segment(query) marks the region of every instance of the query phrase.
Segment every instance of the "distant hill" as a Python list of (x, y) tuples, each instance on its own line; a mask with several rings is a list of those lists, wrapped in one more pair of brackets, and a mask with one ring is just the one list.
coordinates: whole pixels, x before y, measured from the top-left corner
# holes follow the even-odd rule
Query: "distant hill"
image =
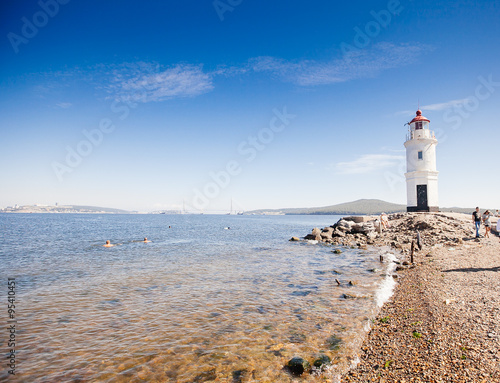
[(406, 205), (392, 203), (376, 199), (361, 199), (356, 201), (329, 206), (324, 207), (304, 208), (266, 209), (256, 210), (244, 213), (246, 214), (278, 214), (280, 213), (288, 215), (365, 215), (380, 214), (383, 212), (387, 213), (406, 212)]

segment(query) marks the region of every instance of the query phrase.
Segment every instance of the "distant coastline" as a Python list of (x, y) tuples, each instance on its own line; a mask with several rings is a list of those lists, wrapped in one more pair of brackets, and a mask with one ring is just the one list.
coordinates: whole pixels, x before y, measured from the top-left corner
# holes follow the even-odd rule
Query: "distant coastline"
[[(263, 209), (241, 212), (236, 215), (345, 215), (377, 215), (383, 212), (388, 214), (406, 212), (406, 205), (393, 203), (376, 199), (361, 199), (355, 201), (334, 205), (322, 207), (300, 208)], [(200, 212), (187, 212), (180, 210), (166, 210), (145, 212), (133, 211), (112, 208), (80, 205), (57, 205), (53, 206), (47, 205), (34, 204), (21, 206), (16, 205), (4, 208), (0, 208), (0, 213), (62, 213), (85, 214), (194, 214), (204, 214)], [(473, 207), (466, 208), (460, 207), (451, 207), (449, 208), (440, 208), (440, 212), (472, 213)], [(489, 208), (490, 211), (495, 211), (497, 208)]]
[(0, 209), (0, 213), (67, 213), (71, 213), (75, 214), (79, 213), (86, 214), (133, 214), (138, 212), (133, 212), (119, 209), (100, 207), (91, 206), (71, 205), (60, 205), (55, 206), (41, 205), (31, 205), (17, 206), (16, 206)]

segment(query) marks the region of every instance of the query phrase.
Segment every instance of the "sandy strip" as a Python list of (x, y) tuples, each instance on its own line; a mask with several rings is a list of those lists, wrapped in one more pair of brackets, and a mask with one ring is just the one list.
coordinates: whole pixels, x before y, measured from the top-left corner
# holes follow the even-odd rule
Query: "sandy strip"
[[(444, 233), (455, 240), (445, 242), (441, 240), (426, 246), (415, 255), (415, 267), (399, 270), (398, 285), (391, 300), (384, 305), (360, 351), (360, 364), (341, 378), (343, 382), (500, 382), (500, 242), (498, 235), (490, 234), (491, 238), (482, 238), (478, 241), (473, 240), (471, 230), (472, 222), (468, 216), (455, 214), (434, 215), (430, 214), (419, 220), (433, 221), (435, 226), (424, 235), (428, 243), (433, 243), (431, 239)], [(386, 238), (402, 232), (401, 227), (405, 218), (400, 217), (391, 222), (392, 229), (382, 235)], [(436, 225), (437, 220), (444, 224)]]

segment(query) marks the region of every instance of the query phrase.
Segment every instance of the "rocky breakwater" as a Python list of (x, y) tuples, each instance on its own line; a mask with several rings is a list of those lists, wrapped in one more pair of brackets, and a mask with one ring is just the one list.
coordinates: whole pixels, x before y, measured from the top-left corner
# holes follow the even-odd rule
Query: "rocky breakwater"
[(463, 215), (432, 213), (397, 213), (389, 215), (386, 227), (382, 227), (379, 217), (365, 216), (344, 217), (333, 225), (322, 229), (314, 228), (311, 234), (306, 235), (303, 239), (316, 241), (334, 245), (365, 247), (369, 245), (380, 246), (389, 246), (405, 254), (411, 253), (412, 242), (416, 243), (413, 250), (425, 252), (429, 254), (434, 246), (457, 246), (463, 244), (463, 238), (471, 237), (471, 225)]
[(354, 216), (343, 218), (333, 225), (322, 229), (316, 228), (313, 229), (311, 234), (305, 235), (304, 240), (314, 240), (331, 244), (336, 245), (351, 246), (356, 245), (360, 246), (367, 245), (374, 245), (380, 236), (381, 231), (380, 220), (377, 218), (369, 216)]

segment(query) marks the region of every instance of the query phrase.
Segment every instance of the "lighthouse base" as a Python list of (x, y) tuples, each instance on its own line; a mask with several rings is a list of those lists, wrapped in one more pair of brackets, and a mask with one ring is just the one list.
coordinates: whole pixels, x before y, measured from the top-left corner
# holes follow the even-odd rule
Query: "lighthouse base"
[(439, 212), (439, 208), (438, 206), (422, 207), (412, 206), (408, 206), (407, 208), (407, 212)]

